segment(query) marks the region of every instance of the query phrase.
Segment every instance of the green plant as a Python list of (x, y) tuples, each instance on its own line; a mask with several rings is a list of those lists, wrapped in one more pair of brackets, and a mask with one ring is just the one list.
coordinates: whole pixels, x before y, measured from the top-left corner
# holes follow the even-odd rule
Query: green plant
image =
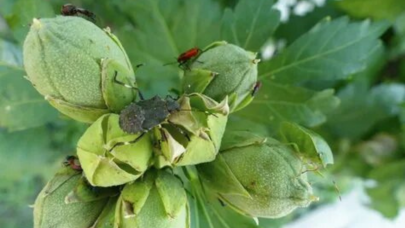
[[(181, 219), (167, 223), (164, 219), (153, 224), (168, 227), (183, 225), (193, 227), (273, 227), (299, 216), (312, 207), (288, 214), (298, 206), (306, 206), (319, 195), (321, 204), (336, 199), (338, 194), (332, 186), (332, 175), (343, 192), (349, 188), (342, 183), (345, 178), (354, 176), (372, 179), (380, 184), (367, 190), (372, 200), (371, 206), (388, 217), (394, 217), (405, 204), (402, 196), (405, 184), (398, 171), (404, 169), (403, 136), (403, 103), (405, 96), (403, 81), (404, 28), (403, 19), (404, 4), (395, 0), (331, 1), (303, 17), (293, 16), (285, 23), (281, 23), (279, 11), (272, 9), (273, 0), (237, 1), (196, 0), (100, 1), (79, 0), (72, 2), (97, 14), (96, 24), (77, 17), (55, 17), (64, 1), (6, 0), (0, 3), (0, 14), (6, 26), (0, 26), (0, 165), (11, 172), (1, 174), (0, 202), (6, 209), (0, 208), (0, 223), (2, 227), (31, 227), (32, 219), (25, 205), (33, 202), (36, 193), (58, 168), (64, 155), (78, 153), (86, 176), (92, 185), (101, 186), (121, 185), (124, 190), (115, 188), (101, 199), (96, 197), (79, 185), (77, 173), (60, 188), (62, 198), (74, 194), (80, 204), (96, 205), (97, 213), (85, 224), (95, 224), (99, 227), (110, 227), (118, 220), (122, 226), (147, 226), (149, 217), (138, 211), (138, 206), (152, 213), (151, 204), (160, 205), (153, 213)], [(185, 111), (171, 117), (174, 123), (190, 136), (186, 136), (165, 122), (163, 128), (153, 128), (139, 141), (126, 145), (140, 135), (124, 133), (118, 124), (119, 112), (137, 97), (137, 91), (114, 82), (116, 78), (123, 84), (139, 88), (146, 97), (165, 96), (174, 88), (182, 98), (178, 102), (183, 110), (199, 109), (199, 112)], [(41, 48), (39, 43), (26, 43), (23, 67), (22, 46), (29, 30), (58, 20), (70, 22), (53, 32), (54, 40)], [(269, 189), (296, 196), (303, 200), (276, 202), (282, 206), (269, 209), (269, 204), (257, 205), (255, 196), (268, 193)], [(203, 51), (180, 68), (175, 65), (163, 66), (184, 51), (197, 46)], [(259, 161), (264, 164), (278, 164), (262, 171), (259, 164), (244, 164), (243, 161)], [(52, 200), (51, 196), (36, 208), (40, 216)], [(26, 215), (20, 221), (5, 221), (9, 214), (22, 214)], [(257, 80), (263, 85), (255, 97), (250, 96)], [(92, 36), (105, 41), (89, 45), (84, 39)], [(60, 114), (49, 105), (48, 101), (62, 113), (72, 118), (92, 125), (76, 122)], [(277, 55), (268, 56), (266, 50), (271, 46), (277, 49)], [(307, 179), (320, 179), (322, 184), (308, 184)], [(287, 192), (288, 185), (296, 186), (299, 192)], [(234, 85), (236, 78), (247, 78), (242, 84)], [(260, 219), (259, 224), (256, 217), (274, 218), (288, 215), (282, 219)], [(133, 72), (133, 67), (141, 63), (147, 64)], [(262, 160), (256, 157), (255, 150), (264, 155)], [(51, 182), (62, 178), (59, 171)], [(107, 42), (111, 43), (107, 49), (99, 48)], [(130, 153), (135, 150), (142, 150), (142, 155)], [(286, 176), (274, 175), (280, 169)], [(143, 189), (137, 196), (132, 189)], [(270, 176), (259, 176), (260, 172), (268, 172)], [(62, 48), (70, 44), (74, 51)], [(213, 179), (224, 174), (229, 178)], [(102, 31), (107, 24), (112, 30)], [(119, 174), (107, 176), (117, 169)], [(38, 94), (30, 82), (47, 100)], [(61, 88), (51, 87), (61, 82)], [(273, 203), (272, 195), (268, 195), (269, 202)], [(173, 202), (174, 194), (180, 201)], [(75, 203), (69, 200), (69, 209)], [(389, 7), (392, 2), (399, 7)], [(326, 178), (319, 178), (321, 172)]]

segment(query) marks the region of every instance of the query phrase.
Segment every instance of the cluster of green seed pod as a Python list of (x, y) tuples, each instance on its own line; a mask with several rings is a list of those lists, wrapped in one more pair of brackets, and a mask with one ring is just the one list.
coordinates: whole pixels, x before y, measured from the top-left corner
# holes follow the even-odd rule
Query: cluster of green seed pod
[(176, 99), (155, 97), (148, 99), (138, 96), (138, 90), (133, 69), (120, 42), (108, 29), (103, 30), (80, 17), (59, 17), (47, 19), (34, 19), (24, 44), (24, 63), (28, 78), (35, 88), (60, 112), (73, 119), (91, 124), (77, 143), (77, 161), (67, 162), (68, 166), (61, 169), (41, 192), (37, 198), (34, 211), (35, 227), (90, 227), (189, 228), (191, 219), (188, 198), (184, 185), (187, 175), (180, 177), (174, 174), (186, 166), (195, 166), (203, 187), (209, 191), (231, 208), (245, 216), (273, 218), (284, 216), (298, 207), (305, 207), (316, 198), (312, 193), (312, 189), (301, 170), (304, 166), (293, 150), (274, 139), (245, 132), (225, 132), (228, 115), (247, 106), (253, 99), (257, 81), (257, 55), (227, 42), (215, 42), (185, 61), (182, 88), (183, 94)]

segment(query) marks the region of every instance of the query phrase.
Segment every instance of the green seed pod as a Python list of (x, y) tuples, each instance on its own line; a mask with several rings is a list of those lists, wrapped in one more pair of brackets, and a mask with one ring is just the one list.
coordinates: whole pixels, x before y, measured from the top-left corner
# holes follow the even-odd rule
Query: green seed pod
[(161, 170), (149, 170), (141, 180), (138, 180), (132, 184), (126, 185), (122, 191), (116, 208), (115, 227), (124, 228), (190, 228), (190, 215), (187, 197), (181, 181), (171, 174)]
[(124, 132), (119, 126), (119, 115), (115, 114), (108, 114), (101, 117), (91, 125), (80, 139), (77, 148), (77, 154), (84, 173), (90, 184), (94, 186), (99, 186), (104, 187), (120, 185), (133, 181), (140, 177), (150, 166), (153, 150), (149, 134), (146, 134), (134, 143), (130, 143), (139, 137), (140, 134), (129, 134)]
[(118, 112), (129, 103), (135, 99), (136, 93), (131, 89), (126, 88), (114, 80), (129, 84), (134, 84), (135, 78), (132, 67), (122, 46), (118, 40), (108, 29), (102, 30), (92, 23), (79, 17), (59, 17), (54, 18), (34, 19), (29, 32), (24, 43), (24, 64), (28, 78), (36, 89), (56, 108), (64, 114), (76, 120), (91, 123), (105, 113)]
[[(180, 111), (174, 113), (169, 116), (168, 122), (178, 126), (177, 129), (171, 125), (164, 128), (155, 129), (154, 134), (156, 141), (160, 142), (160, 150), (156, 153), (161, 156), (157, 157), (156, 167), (160, 168), (164, 166), (181, 166), (197, 164), (214, 160), (219, 150), (226, 125), (229, 112), (229, 107), (227, 101), (227, 97), (220, 103), (202, 94), (194, 93), (181, 97), (178, 101), (180, 105)], [(185, 130), (182, 135), (179, 131), (178, 127), (184, 128)]]
[(113, 197), (115, 198), (110, 198), (108, 202), (104, 207), (104, 208), (96, 222), (95, 222), (91, 228), (113, 228), (115, 223), (115, 211), (118, 199), (118, 197)]
[(253, 98), (253, 92), (257, 79), (257, 64), (260, 60), (256, 58), (256, 54), (245, 50), (235, 45), (223, 41), (214, 43), (205, 48), (197, 58), (191, 60), (185, 67), (183, 82), (183, 88), (186, 93), (190, 93), (195, 92), (204, 94), (219, 102), (223, 100), (227, 95), (229, 98), (229, 104), (231, 112), (237, 111), (250, 103)]
[(312, 187), (307, 183), (306, 174), (302, 171), (303, 165), (299, 159), (295, 156), (293, 151), (286, 146), (275, 140), (270, 138), (264, 138), (245, 132), (234, 132), (226, 135), (220, 153), (214, 162), (198, 165), (198, 170), (205, 188), (214, 192), (224, 202), (239, 213), (252, 217), (275, 218), (281, 217), (288, 214), (298, 207), (305, 207), (317, 198), (312, 195)]
[(95, 196), (93, 191), (92, 200), (82, 201), (78, 201), (73, 203), (67, 202), (67, 196), (77, 188), (77, 184), (82, 179), (82, 175), (78, 172), (73, 170), (70, 167), (61, 169), (39, 194), (35, 202), (34, 209), (34, 228), (52, 228), (56, 227), (60, 228), (83, 227), (91, 227), (98, 218), (104, 207), (109, 200), (109, 196), (101, 197)]

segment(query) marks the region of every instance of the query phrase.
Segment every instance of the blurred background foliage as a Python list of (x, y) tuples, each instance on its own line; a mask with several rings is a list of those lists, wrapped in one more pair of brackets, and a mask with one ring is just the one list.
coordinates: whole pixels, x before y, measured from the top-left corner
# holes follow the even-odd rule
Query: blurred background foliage
[[(146, 63), (137, 73), (139, 85), (148, 97), (155, 94), (165, 95), (179, 83), (179, 70), (176, 66), (162, 67), (164, 63), (170, 62), (183, 51), (195, 46), (203, 47), (216, 40), (224, 39), (253, 51), (257, 51), (262, 58), (259, 76), (264, 85), (254, 103), (231, 118), (228, 128), (250, 130), (277, 136), (279, 124), (283, 121), (292, 121), (314, 130), (325, 138), (333, 149), (336, 162), (320, 177), (314, 177), (314, 187), (322, 200), (307, 209), (298, 210), (285, 218), (274, 220), (261, 220), (261, 227), (277, 227), (301, 216), (322, 204), (337, 200), (339, 194), (334, 186), (333, 181), (337, 183), (342, 194), (349, 190), (353, 179), (374, 180), (366, 190), (372, 200), (369, 206), (377, 210), (387, 217), (394, 218), (405, 204), (405, 53), (405, 0), (344, 0), (340, 1), (302, 0), (275, 1), (223, 0), (151, 0), (147, 1), (121, 0), (70, 0), (74, 4), (90, 10), (97, 15), (97, 24), (102, 27), (109, 26), (122, 42), (133, 64)], [(37, 194), (56, 169), (60, 167), (64, 156), (75, 153), (76, 142), (87, 126), (67, 119), (50, 107), (25, 79), (21, 52), (23, 41), (33, 17), (52, 17), (59, 14), (60, 7), (67, 2), (60, 0), (0, 0), (0, 228), (19, 228), (32, 227), (32, 209), (28, 206), (33, 203)], [(236, 31), (236, 35), (220, 29), (225, 23)], [(241, 31), (252, 29), (247, 36)], [(271, 7), (277, 8), (281, 13), (281, 22), (277, 11)], [(255, 22), (254, 26), (248, 27), (248, 22)]]

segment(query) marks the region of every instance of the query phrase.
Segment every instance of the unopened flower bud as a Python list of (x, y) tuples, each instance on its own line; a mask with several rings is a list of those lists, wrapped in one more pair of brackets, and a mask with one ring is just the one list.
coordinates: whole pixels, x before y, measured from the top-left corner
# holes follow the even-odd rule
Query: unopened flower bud
[(135, 99), (136, 93), (131, 89), (126, 88), (115, 81), (127, 84), (134, 84), (135, 78), (132, 67), (122, 46), (118, 40), (108, 29), (102, 30), (92, 23), (79, 17), (60, 17), (53, 18), (34, 19), (29, 32), (24, 43), (24, 64), (28, 78), (36, 89), (56, 108), (65, 115), (82, 122), (93, 122), (104, 113), (118, 112), (129, 103)]
[(229, 104), (231, 112), (236, 111), (246, 106), (252, 101), (257, 80), (257, 64), (260, 60), (256, 58), (256, 53), (247, 51), (235, 45), (223, 41), (221, 42), (216, 42), (203, 49), (201, 54), (196, 58), (191, 60), (185, 67), (183, 82), (183, 88), (186, 93), (190, 93), (195, 92), (202, 93), (210, 97), (219, 102), (228, 96), (229, 98)]
[(67, 167), (65, 167), (58, 172), (53, 178), (44, 188), (38, 196), (35, 202), (34, 209), (34, 227), (37, 228), (64, 227), (91, 227), (99, 217), (104, 207), (110, 199), (109, 195), (100, 196), (96, 191), (90, 191), (83, 200), (73, 202), (69, 202), (69, 195), (81, 188), (78, 185), (81, 181), (83, 177), (80, 173)]
[(298, 207), (305, 207), (317, 198), (313, 196), (311, 187), (307, 181), (306, 175), (302, 170), (303, 164), (291, 149), (274, 139), (257, 136), (247, 132), (233, 132), (226, 135), (220, 153), (214, 162), (197, 165), (200, 176), (206, 189), (214, 192), (221, 200), (239, 213), (252, 217), (276, 218), (284, 216), (288, 214)]

